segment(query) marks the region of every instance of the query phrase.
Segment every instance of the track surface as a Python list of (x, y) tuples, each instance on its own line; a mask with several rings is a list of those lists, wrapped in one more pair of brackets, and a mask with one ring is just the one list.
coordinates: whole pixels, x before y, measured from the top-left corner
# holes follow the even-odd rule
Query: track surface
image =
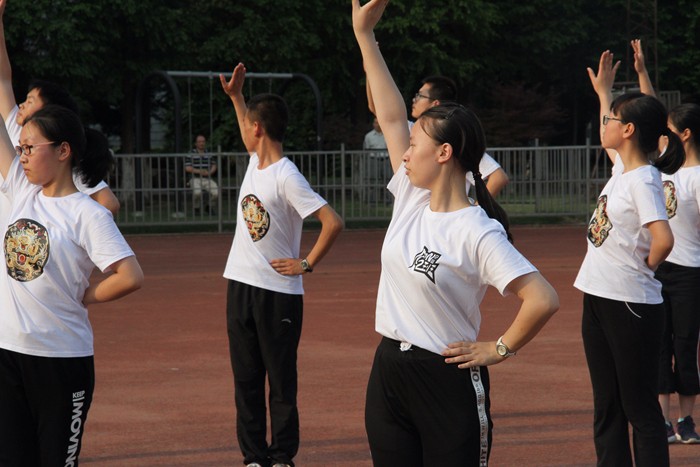
[[(110, 466), (229, 466), (243, 465), (235, 434), (233, 390), (225, 325), (226, 280), (221, 277), (232, 239), (231, 235), (132, 236), (127, 237), (147, 276), (143, 290), (117, 302), (91, 307), (90, 314), (95, 333), (97, 387), (86, 427), (81, 465)], [(532, 343), (506, 362), (491, 368), (494, 439), (490, 465), (498, 467), (595, 466), (592, 438), (592, 404), (590, 384), (580, 336), (581, 294), (572, 285), (585, 251), (584, 227), (514, 227), (516, 245), (541, 271), (560, 294), (561, 309)], [(305, 318), (299, 354), (299, 400), (302, 440), (296, 462), (299, 467), (371, 466), (363, 419), (365, 387), (378, 337), (374, 330), (374, 308), (379, 272), (379, 254), (384, 233), (380, 230), (344, 231), (329, 255), (313, 274), (305, 277)], [(484, 299), (481, 338), (495, 340), (512, 321), (518, 302), (490, 290)], [(671, 445), (672, 466), (700, 465), (700, 445)], [(301, 250), (307, 252), (317, 233), (307, 232)]]

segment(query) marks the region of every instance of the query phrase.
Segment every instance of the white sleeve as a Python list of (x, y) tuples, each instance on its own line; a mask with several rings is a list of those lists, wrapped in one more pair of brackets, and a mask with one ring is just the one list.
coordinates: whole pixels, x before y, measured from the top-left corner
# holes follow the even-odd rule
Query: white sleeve
[(81, 192), (91, 196), (105, 188), (109, 188), (105, 181), (101, 181), (93, 187), (87, 186), (82, 180), (79, 172), (75, 170), (73, 172), (73, 181), (77, 189)]

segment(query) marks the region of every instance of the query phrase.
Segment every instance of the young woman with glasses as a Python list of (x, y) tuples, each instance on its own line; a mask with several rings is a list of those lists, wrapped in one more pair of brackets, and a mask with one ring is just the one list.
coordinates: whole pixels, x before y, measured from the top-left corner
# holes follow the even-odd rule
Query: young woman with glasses
[[(406, 107), (379, 50), (373, 30), (389, 1), (372, 0), (361, 7), (359, 0), (352, 0), (354, 29), (373, 94), (377, 118), (383, 128), (394, 173), (388, 187), (395, 198), (393, 214), (381, 252), (381, 271), (376, 310), (376, 329), (383, 337), (377, 349), (367, 389), (366, 426), (374, 466), (488, 465), (492, 427), (487, 366), (504, 361), (531, 340), (558, 308), (558, 297), (547, 281), (509, 242), (506, 215), (489, 194), (477, 168), (486, 146), (481, 124), (474, 113), (457, 104), (441, 104), (423, 112), (409, 133), (406, 123)], [(497, 341), (478, 341), (481, 317), (479, 305), (489, 284), (504, 294), (513, 293), (522, 301), (517, 317)], [(465, 190), (465, 172), (474, 171), (479, 206), (471, 205)]]
[[(94, 384), (93, 335), (87, 312), (87, 305), (113, 300), (133, 292), (141, 286), (143, 275), (134, 254), (119, 231), (109, 211), (76, 188), (72, 178), (74, 165), (86, 182), (103, 179), (109, 166), (109, 156), (106, 138), (97, 132), (85, 132), (77, 115), (63, 107), (48, 105), (33, 114), (22, 128), (19, 147), (13, 147), (4, 125), (0, 125), (0, 173), (4, 180), (0, 187), (0, 194), (9, 200), (11, 208), (3, 245), (6, 273), (0, 274), (0, 422), (0, 465), (77, 465), (84, 426), (92, 399)], [(111, 273), (91, 283), (89, 279), (95, 266)]]
[[(582, 336), (594, 395), (594, 439), (599, 466), (669, 466), (669, 457), (663, 417), (657, 400), (659, 356), (664, 317), (660, 282), (654, 278), (654, 272), (673, 247), (673, 237), (668, 221), (660, 172), (673, 173), (683, 164), (684, 154), (679, 138), (667, 127), (667, 113), (662, 103), (652, 96), (641, 93), (626, 93), (612, 100), (612, 87), (619, 62), (613, 66), (613, 54), (606, 50), (601, 56), (597, 74), (589, 68), (589, 76), (600, 101), (601, 142), (614, 163), (611, 177), (602, 191), (588, 229), (588, 249), (574, 286), (584, 292), (582, 326)], [(661, 136), (667, 136), (670, 144), (662, 157), (658, 155), (658, 141)], [(629, 443), (628, 424), (633, 428), (634, 460)]]

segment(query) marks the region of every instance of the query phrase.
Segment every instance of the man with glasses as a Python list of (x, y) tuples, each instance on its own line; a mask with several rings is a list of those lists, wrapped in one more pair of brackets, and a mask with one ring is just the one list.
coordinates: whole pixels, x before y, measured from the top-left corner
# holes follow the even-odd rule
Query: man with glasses
[[(454, 81), (447, 76), (434, 75), (424, 78), (421, 82), (421, 86), (412, 98), (411, 117), (416, 120), (425, 110), (445, 102), (456, 102), (457, 87)], [(495, 198), (507, 184), (510, 179), (502, 168), (489, 154), (484, 153), (479, 166), (479, 171), (484, 180), (491, 195)], [(371, 90), (368, 83), (366, 89), (369, 109), (371, 113), (376, 115)], [(466, 187), (467, 192), (474, 184), (473, 174), (468, 171)], [(409, 121), (409, 130), (412, 126), (414, 121)]]

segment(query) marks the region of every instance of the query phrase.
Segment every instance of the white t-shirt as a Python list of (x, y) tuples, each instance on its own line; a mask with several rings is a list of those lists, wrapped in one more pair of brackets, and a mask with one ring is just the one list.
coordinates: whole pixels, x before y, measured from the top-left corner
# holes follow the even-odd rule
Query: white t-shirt
[(86, 307), (81, 303), (95, 265), (103, 272), (116, 262), (134, 254), (119, 231), (109, 211), (81, 192), (62, 197), (47, 197), (42, 192), (42, 187), (28, 182), (18, 158), (15, 158), (0, 190), (11, 202), (10, 223), (3, 238), (4, 270), (0, 275), (0, 347), (29, 355), (51, 357), (80, 357), (93, 355), (93, 336)]
[(674, 248), (665, 261), (688, 267), (700, 267), (700, 165), (681, 169), (673, 175), (662, 174), (662, 181), (665, 195), (667, 212), (670, 226), (674, 236)]
[[(5, 120), (5, 124), (8, 134), (13, 146), (18, 146), (20, 138), (22, 126), (17, 123), (16, 119), (19, 109), (16, 105)], [(104, 181), (100, 181), (95, 187), (89, 187), (83, 182), (78, 171), (73, 170), (73, 180), (75, 185), (78, 190), (90, 196), (108, 186)], [(4, 196), (0, 196), (0, 225), (3, 230), (7, 225), (7, 216), (9, 215), (10, 207), (9, 203)], [(2, 177), (0, 174), (0, 183), (2, 183)]]
[(650, 251), (651, 235), (645, 225), (655, 221), (668, 219), (666, 211), (660, 172), (653, 166), (647, 165), (625, 172), (619, 154), (612, 169), (612, 176), (601, 192), (597, 206), (588, 227), (588, 250), (573, 286), (586, 293), (613, 300), (636, 303), (655, 304), (662, 303), (661, 284), (654, 277), (654, 273), (645, 263)]
[(258, 168), (259, 160), (257, 154), (253, 153), (240, 188), (235, 235), (224, 273), (225, 278), (276, 292), (299, 295), (303, 293), (302, 275), (287, 276), (276, 272), (270, 264), (271, 259), (284, 258), (299, 258), (303, 219), (327, 204), (323, 198), (312, 190), (308, 182), (293, 163), (285, 157), (262, 170)]
[(406, 342), (439, 354), (453, 341), (476, 341), (480, 328), (481, 316), (479, 306), (489, 284), (504, 294), (507, 285), (516, 278), (537, 270), (508, 241), (503, 227), (496, 221), (488, 217), (481, 207), (473, 206), (447, 213), (430, 211), (430, 191), (412, 186), (402, 165), (389, 183), (389, 189), (395, 196), (394, 211), (384, 242), (381, 255), (382, 263), (376, 310), (376, 331), (385, 337)]

